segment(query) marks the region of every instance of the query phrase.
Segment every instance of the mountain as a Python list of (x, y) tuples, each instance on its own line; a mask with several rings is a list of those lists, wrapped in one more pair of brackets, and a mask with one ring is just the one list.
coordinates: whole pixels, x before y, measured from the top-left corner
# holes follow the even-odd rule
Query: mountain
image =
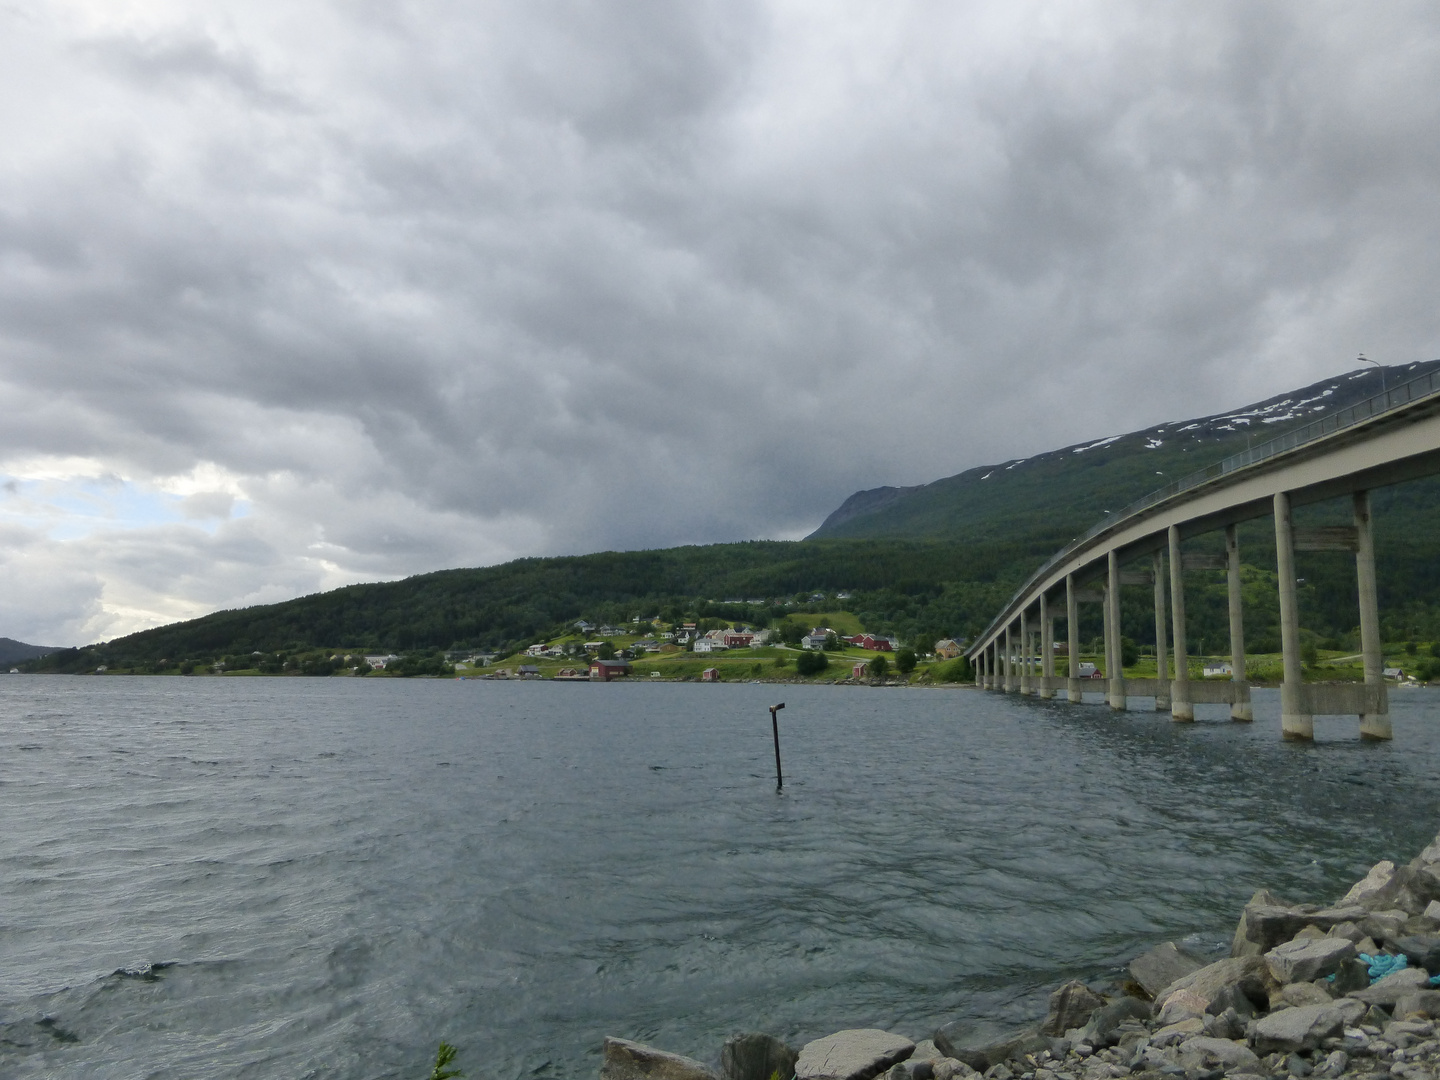
[(5, 637), (0, 637), (0, 665), (8, 665), (35, 659), (60, 651), (60, 647), (51, 647), (31, 645)]
[[(1374, 367), (1366, 367), (1234, 410), (1197, 419), (1178, 421), (1058, 449), (1031, 457), (975, 468), (922, 486), (877, 488), (854, 493), (807, 538), (943, 537), (949, 540), (977, 540), (1000, 534), (1044, 540), (1056, 550), (1109, 511), (1115, 511), (1170, 481), (1229, 455), (1380, 392), (1381, 376)], [(1390, 388), (1440, 366), (1440, 360), (1383, 369), (1383, 377)]]
[[(1041, 561), (1100, 517), (1168, 482), (1247, 446), (1371, 395), (1381, 376), (1362, 369), (1226, 413), (1165, 424), (973, 470), (918, 487), (870, 489), (852, 496), (806, 541), (772, 541), (518, 560), (501, 566), (440, 571), (393, 582), (357, 585), (274, 604), (221, 612), (78, 649), (49, 651), (24, 665), (33, 671), (206, 671), (217, 661), (228, 668), (252, 666), (258, 655), (278, 671), (283, 653), (294, 670), (327, 671), (331, 652), (433, 653), (443, 649), (509, 650), (574, 632), (575, 620), (622, 624), (638, 616), (775, 623), (798, 611), (850, 610), (866, 629), (921, 643), (976, 633)], [(1440, 477), (1377, 490), (1373, 500), (1382, 626), (1387, 641), (1440, 641)], [(1350, 648), (1355, 634), (1354, 563), (1345, 553), (1306, 553), (1300, 601), (1304, 631), (1332, 648)], [(1241, 526), (1241, 553), (1245, 562), (1247, 641), (1254, 652), (1273, 652), (1278, 635), (1273, 528), (1263, 519)], [(1195, 655), (1229, 633), (1224, 579), (1198, 571), (1187, 584), (1187, 622)], [(1123, 632), (1141, 645), (1154, 639), (1150, 602), (1133, 590), (1122, 602)], [(1349, 508), (1323, 503), (1296, 510), (1305, 525), (1344, 521)], [(1440, 365), (1434, 361), (1383, 372), (1391, 388)], [(1080, 633), (1087, 642), (1100, 633), (1099, 612), (1086, 609)], [(1222, 543), (1216, 535), (1193, 542), (1199, 548)]]

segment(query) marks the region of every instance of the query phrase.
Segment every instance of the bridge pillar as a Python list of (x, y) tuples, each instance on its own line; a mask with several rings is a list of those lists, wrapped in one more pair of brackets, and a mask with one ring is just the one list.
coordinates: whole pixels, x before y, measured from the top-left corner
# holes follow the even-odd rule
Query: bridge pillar
[(1005, 653), (1003, 660), (1003, 676), (1004, 692), (1008, 694), (1014, 692), (1012, 673), (1014, 652), (1013, 647), (1013, 623), (1006, 625), (1004, 643)]
[(999, 689), (999, 639), (995, 638), (988, 647), (989, 656), (987, 662), (988, 669), (987, 688), (991, 690)]
[[(1383, 684), (1383, 660), (1379, 621), (1371, 510), (1368, 490), (1354, 493), (1354, 515), (1357, 537), (1356, 560), (1360, 615), (1361, 643), (1366, 684), (1377, 685)], [(1360, 731), (1362, 739), (1388, 740), (1393, 737), (1392, 725), (1388, 713), (1361, 714)]]
[(1084, 699), (1078, 677), (1079, 649), (1079, 634), (1078, 603), (1073, 573), (1066, 576), (1066, 604), (1068, 661), (1067, 694), (1068, 702), (1079, 703)]
[[(1230, 639), (1232, 662), (1232, 682), (1247, 682), (1243, 622), (1243, 611), (1240, 576), (1240, 563), (1236, 524), (1226, 526), (1227, 574)], [(1232, 722), (1253, 722), (1253, 710), (1249, 700), (1232, 703), (1230, 709)]]
[(1303, 682), (1296, 579), (1295, 573), (1293, 526), (1289, 493), (1279, 492), (1274, 497), (1274, 514), (1276, 535), (1278, 583), (1283, 663), (1283, 680), (1281, 690), (1282, 736), (1287, 739), (1313, 739), (1313, 715), (1303, 712), (1302, 695)]
[(1171, 525), (1168, 530), (1168, 539), (1174, 661), (1175, 673), (1171, 683), (1171, 706), (1172, 720), (1176, 722), (1194, 722), (1194, 709), (1190, 697), (1185, 603), (1183, 579), (1183, 564), (1178, 526)]
[(1164, 556), (1158, 549), (1153, 556), (1154, 600), (1157, 678), (1159, 685), (1155, 698), (1155, 712), (1170, 711), (1171, 701), (1169, 690), (1168, 652), (1167, 645)]
[(1117, 552), (1112, 549), (1107, 555), (1108, 571), (1108, 582), (1105, 607), (1105, 630), (1109, 706), (1115, 710), (1124, 710), (1126, 706), (1120, 633), (1120, 578)]
[(1028, 609), (1022, 608), (1019, 618), (1020, 631), (1019, 635), (1021, 652), (1019, 662), (1019, 693), (1024, 696), (1029, 696), (1032, 691), (1030, 679), (1030, 653), (1029, 648), (1030, 634), (1028, 618)]
[(1047, 700), (1054, 699), (1055, 693), (1048, 681), (1054, 677), (1054, 620), (1049, 611), (1047, 596), (1043, 591), (1039, 597), (1041, 646), (1041, 675), (1044, 682), (1039, 691), (1040, 698)]

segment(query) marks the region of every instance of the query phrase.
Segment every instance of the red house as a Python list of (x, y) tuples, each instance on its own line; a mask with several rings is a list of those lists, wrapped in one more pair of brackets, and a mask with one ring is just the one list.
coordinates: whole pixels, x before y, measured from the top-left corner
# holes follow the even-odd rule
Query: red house
[(720, 674), (718, 669), (713, 667), (704, 670), (701, 676), (702, 682), (716, 682), (720, 681)]
[(631, 672), (631, 666), (623, 660), (593, 660), (590, 666), (590, 680), (595, 681), (609, 681), (618, 677), (628, 676)]
[(881, 637), (869, 634), (864, 634), (859, 643), (862, 648), (874, 651), (893, 651), (893, 647), (891, 641), (885, 637)]

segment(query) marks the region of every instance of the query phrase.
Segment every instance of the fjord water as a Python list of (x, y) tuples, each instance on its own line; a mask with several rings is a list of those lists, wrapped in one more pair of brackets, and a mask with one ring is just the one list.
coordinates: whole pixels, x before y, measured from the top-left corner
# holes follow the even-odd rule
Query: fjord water
[[(421, 1077), (440, 1038), (457, 1043), (469, 1077), (593, 1077), (604, 1034), (642, 1039), (682, 1053), (711, 1058), (729, 1032), (765, 1029), (796, 1044), (846, 1026), (880, 1026), (918, 1037), (957, 1015), (1027, 1021), (1066, 977), (1109, 978), (1141, 948), (1174, 937), (1203, 952), (1224, 947), (1241, 904), (1262, 884), (1294, 899), (1332, 899), (1380, 857), (1410, 858), (1438, 829), (1440, 695), (1424, 690), (1393, 692), (1395, 742), (1360, 744), (1352, 717), (1318, 720), (1315, 746), (1280, 742), (1276, 693), (1258, 691), (1254, 726), (1231, 725), (1221, 714), (1181, 727), (1150, 714), (956, 691), (741, 685), (612, 685), (362, 680), (11, 677), (0, 684), (0, 1075), (19, 1077)], [(767, 706), (780, 699), (786, 787), (776, 795)]]

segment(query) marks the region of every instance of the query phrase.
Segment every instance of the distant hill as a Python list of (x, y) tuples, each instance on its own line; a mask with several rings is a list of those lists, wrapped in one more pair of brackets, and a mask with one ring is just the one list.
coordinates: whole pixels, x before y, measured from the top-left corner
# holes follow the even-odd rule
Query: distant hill
[[(869, 629), (921, 644), (976, 633), (1041, 561), (1101, 517), (1173, 479), (1377, 391), (1380, 379), (1367, 368), (1219, 415), (1170, 423), (976, 469), (918, 487), (873, 489), (852, 495), (804, 542), (772, 541), (518, 560), (497, 567), (440, 571), (394, 582), (358, 585), (275, 604), (222, 612), (78, 649), (31, 649), (28, 671), (193, 670), (250, 666), (256, 654), (323, 657), (334, 649), (412, 653), (449, 649), (483, 649), (503, 653), (574, 631), (575, 620), (623, 625), (636, 616), (776, 622), (798, 611), (849, 610)], [(1380, 490), (1374, 498), (1382, 626), (1388, 641), (1440, 641), (1440, 477)], [(1355, 632), (1354, 566), (1344, 553), (1306, 553), (1300, 600), (1304, 632), (1348, 649)], [(1278, 638), (1273, 529), (1263, 520), (1240, 529), (1246, 576), (1247, 641), (1254, 652), (1273, 652)], [(1197, 571), (1187, 588), (1188, 625), (1195, 654), (1225, 641), (1228, 623), (1224, 577)], [(1136, 593), (1122, 602), (1123, 632), (1141, 644), (1154, 640), (1150, 602)], [(1347, 508), (1325, 504), (1296, 512), (1309, 523), (1344, 519)], [(1390, 386), (1440, 365), (1434, 361), (1385, 371)], [(1100, 632), (1098, 610), (1086, 609), (1080, 633), (1087, 642)]]
[[(858, 491), (837, 508), (809, 538), (943, 537), (949, 540), (975, 540), (1002, 534), (1038, 539), (1057, 549), (1099, 519), (1105, 511), (1115, 511), (1171, 480), (1275, 435), (1380, 392), (1380, 375), (1371, 366), (1214, 416), (1172, 422), (1014, 460), (978, 467), (922, 486)], [(1440, 366), (1440, 360), (1383, 369), (1391, 387)]]
[(35, 659), (60, 651), (60, 647), (52, 647), (31, 645), (5, 637), (0, 637), (0, 665), (8, 665)]

